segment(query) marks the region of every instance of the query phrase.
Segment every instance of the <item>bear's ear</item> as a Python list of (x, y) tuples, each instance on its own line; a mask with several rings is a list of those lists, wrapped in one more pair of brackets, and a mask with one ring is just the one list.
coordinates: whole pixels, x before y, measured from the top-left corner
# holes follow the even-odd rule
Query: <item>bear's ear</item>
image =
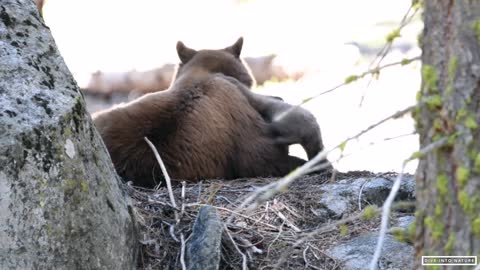
[(233, 45), (224, 49), (226, 51), (234, 55), (235, 57), (239, 58), (240, 56), (243, 44), (243, 37), (240, 37)]
[(178, 55), (182, 63), (185, 63), (192, 59), (193, 57), (197, 52), (196, 50), (187, 47), (180, 41), (178, 41), (176, 46), (177, 52)]

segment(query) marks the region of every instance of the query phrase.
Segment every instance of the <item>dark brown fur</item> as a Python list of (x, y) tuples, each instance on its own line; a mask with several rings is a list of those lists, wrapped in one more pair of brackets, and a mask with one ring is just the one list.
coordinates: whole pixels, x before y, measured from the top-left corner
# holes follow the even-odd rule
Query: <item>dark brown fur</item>
[(301, 107), (294, 106), (283, 101), (281, 98), (257, 94), (253, 92), (234, 78), (230, 77), (225, 77), (231, 82), (240, 90), (247, 99), (252, 107), (257, 110), (268, 123), (272, 138), (279, 144), (283, 144), (287, 145), (298, 144), (302, 145), (307, 154), (310, 160), (324, 148), (319, 126), (315, 117), (307, 110)]
[(242, 45), (241, 39), (232, 46), (222, 50), (207, 50), (197, 51), (187, 48), (180, 42), (176, 45), (181, 62), (176, 77), (170, 89), (163, 92), (148, 94), (134, 101), (94, 115), (94, 121), (108, 149), (117, 172), (126, 180), (133, 180), (134, 185), (150, 187), (164, 179), (151, 150), (142, 138), (147, 136), (157, 148), (171, 177), (175, 179), (197, 180), (201, 179), (218, 178), (229, 179), (243, 177), (268, 176), (281, 176), (301, 165), (306, 161), (288, 155), (288, 146), (275, 143), (270, 134), (269, 125), (257, 110), (251, 106), (246, 96), (226, 76), (234, 78), (249, 88), (252, 83), (251, 77), (239, 58)]

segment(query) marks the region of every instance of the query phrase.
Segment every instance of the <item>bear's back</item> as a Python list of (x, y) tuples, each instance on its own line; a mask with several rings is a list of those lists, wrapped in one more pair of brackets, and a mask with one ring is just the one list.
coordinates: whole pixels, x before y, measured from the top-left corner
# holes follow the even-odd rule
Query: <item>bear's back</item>
[(204, 78), (196, 81), (178, 82), (169, 93), (179, 95), (183, 101), (180, 105), (176, 114), (177, 121), (177, 127), (159, 148), (170, 162), (169, 166), (172, 177), (183, 179), (234, 178), (238, 177), (255, 176), (270, 163), (269, 159), (285, 153), (287, 148), (274, 145), (268, 137), (266, 123), (257, 111), (253, 109), (244, 95), (232, 84), (221, 75), (209, 74)]

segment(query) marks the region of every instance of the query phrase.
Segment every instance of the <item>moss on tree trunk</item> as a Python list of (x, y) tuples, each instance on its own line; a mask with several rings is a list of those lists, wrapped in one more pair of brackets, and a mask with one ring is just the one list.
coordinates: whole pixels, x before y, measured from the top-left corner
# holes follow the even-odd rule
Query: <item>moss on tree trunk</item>
[(425, 26), (422, 38), (423, 61), (422, 76), (422, 86), (418, 97), (425, 103), (415, 113), (417, 129), (420, 135), (420, 145), (423, 147), (445, 136), (449, 138), (449, 144), (428, 154), (420, 161), (416, 176), (417, 187), (416, 260), (416, 267), (421, 268), (421, 255), (480, 255), (480, 130), (478, 126), (480, 119), (480, 32), (477, 27), (480, 17), (480, 1), (454, 0), (425, 0), (424, 20)]

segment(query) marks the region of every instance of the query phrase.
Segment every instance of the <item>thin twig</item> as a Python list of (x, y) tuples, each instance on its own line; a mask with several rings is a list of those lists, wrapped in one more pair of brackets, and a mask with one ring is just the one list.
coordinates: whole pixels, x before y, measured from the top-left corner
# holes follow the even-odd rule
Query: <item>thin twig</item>
[(247, 270), (247, 259), (245, 254), (241, 252), (241, 251), (234, 240), (225, 224), (224, 227), (224, 229), (230, 240), (239, 254), (241, 255), (242, 259), (242, 270)]
[[(348, 138), (344, 142), (344, 143), (358, 138), (369, 131), (386, 122), (389, 120), (398, 118), (413, 110), (416, 107), (420, 105), (421, 104), (417, 104), (408, 107), (393, 114), (381, 120), (365, 129), (353, 136)], [(337, 146), (338, 147), (341, 145)]]
[(304, 234), (304, 236), (298, 240), (290, 247), (285, 251), (283, 253), (280, 257), (279, 260), (275, 266), (274, 269), (281, 269), (281, 265), (285, 262), (291, 253), (299, 246), (303, 243), (310, 239), (314, 236), (327, 232), (341, 225), (361, 218), (363, 214), (363, 212), (362, 212), (337, 221), (321, 227), (311, 232)]
[(231, 201), (231, 200), (226, 197), (221, 195), (217, 195), (216, 198), (218, 199), (222, 199), (228, 203), (234, 206), (235, 206), (235, 203)]
[(358, 199), (358, 207), (360, 211), (362, 210), (361, 203), (362, 193), (365, 186), (370, 180), (366, 180), (364, 183), (363, 182), (359, 192)]
[[(377, 69), (376, 70), (380, 71), (379, 66), (388, 53), (389, 53), (395, 39), (395, 38), (390, 41), (387, 40), (387, 42), (377, 54), (370, 64), (369, 66), (370, 68), (375, 65), (374, 69), (373, 70)], [(398, 30), (399, 34), (404, 27), (409, 24), (418, 11), (418, 9), (414, 9), (414, 13), (409, 16), (410, 12), (411, 11), (413, 7), (413, 3), (409, 7), (407, 11), (404, 15), (397, 30)], [(370, 86), (373, 80), (375, 74), (378, 74), (378, 72), (376, 73), (372, 73), (366, 87), (367, 90), (369, 86)], [(365, 90), (361, 97), (359, 107), (361, 107), (364, 101), (366, 94), (366, 90)]]
[(280, 204), (282, 205), (282, 209), (285, 209), (291, 214), (295, 217), (298, 218), (302, 218), (302, 216), (300, 215), (285, 204), (281, 202)]
[(285, 215), (284, 215), (279, 211), (274, 211), (279, 218), (284, 222), (286, 223), (288, 227), (292, 228), (295, 232), (301, 232), (301, 230), (286, 218)]
[(172, 238), (173, 239), (177, 242), (181, 242), (180, 241), (175, 235), (175, 225), (173, 224), (169, 224), (169, 233)]
[[(174, 215), (176, 224), (180, 223), (180, 219), (172, 189), (170, 176), (169, 175), (163, 162), (156, 148), (150, 140), (146, 137), (144, 137), (144, 139), (154, 153), (155, 156), (161, 168), (166, 183), (170, 201), (174, 209)], [(171, 224), (169, 227), (169, 232), (171, 236), (176, 242), (180, 242), (178, 239), (175, 235), (175, 224)]]
[[(263, 222), (258, 219), (253, 218), (234, 211), (227, 208), (217, 206), (209, 205), (209, 206), (213, 207), (218, 210), (222, 210), (228, 212), (232, 214), (232, 216), (234, 215), (254, 221), (254, 223), (259, 223), (274, 230), (278, 229), (276, 227), (270, 224)], [(187, 207), (198, 206), (204, 206), (208, 204), (196, 203), (189, 203), (191, 204), (186, 204)], [(230, 223), (225, 223), (227, 224), (231, 223), (229, 222)]]
[(389, 141), (399, 139), (405, 137), (416, 135), (418, 133), (415, 131), (411, 131), (413, 132), (408, 133), (395, 136), (391, 137), (384, 138), (383, 141)]
[[(181, 198), (181, 209), (180, 216), (182, 217), (184, 215), (185, 209), (185, 190), (186, 182), (184, 181), (182, 181)], [(177, 225), (179, 221), (178, 219), (177, 223)]]
[(401, 182), (403, 177), (405, 167), (408, 161), (403, 162), (401, 170), (397, 177), (389, 194), (389, 195), (383, 205), (381, 223), (379, 235), (376, 248), (374, 254), (373, 258), (371, 261), (369, 268), (371, 270), (375, 270), (379, 259), (381, 255), (381, 249), (382, 249), (388, 226), (388, 221), (390, 212), (390, 208), (393, 201), (400, 187)]
[[(377, 140), (378, 141), (372, 141), (360, 147), (353, 152), (349, 153), (342, 152), (342, 154), (335, 160), (330, 163), (337, 164), (343, 159), (350, 156), (354, 155), (358, 153), (362, 153), (364, 151), (368, 148), (389, 141), (399, 139), (404, 137), (411, 136), (416, 134), (416, 132), (411, 132), (413, 133), (404, 134), (400, 135)], [(313, 166), (311, 170), (312, 172), (318, 170), (314, 167)], [(333, 173), (332, 171), (332, 178), (333, 180), (335, 171), (336, 173), (335, 169)], [(334, 182), (335, 181), (331, 180), (330, 182)], [(337, 166), (332, 166), (335, 167)]]
[[(336, 90), (339, 88), (351, 83), (353, 82), (350, 82), (346, 81), (331, 88), (325, 91), (321, 92), (306, 99), (302, 101), (302, 102), (275, 116), (274, 121), (279, 121), (285, 117), (288, 114), (292, 112), (301, 106), (312, 100), (317, 98), (323, 95), (327, 94)], [(379, 71), (389, 67), (405, 64), (405, 60), (401, 60), (401, 61), (394, 62), (368, 70), (355, 77), (357, 77), (356, 81), (370, 74), (378, 73)], [(422, 57), (418, 56), (413, 58), (406, 60), (410, 62), (416, 61), (422, 59), (420, 58)]]
[(319, 252), (323, 254), (323, 256), (324, 256), (331, 260), (335, 263), (331, 269), (337, 269), (338, 264), (337, 260), (333, 258), (324, 252), (320, 250), (316, 247), (310, 244), (307, 245), (311, 247), (309, 248), (315, 249)]
[[(395, 39), (393, 39), (385, 44), (383, 48), (377, 53), (377, 55), (373, 61), (371, 62), (370, 67), (374, 65), (376, 61), (376, 67), (378, 67), (381, 63), (390, 50)], [(400, 32), (405, 26), (409, 24), (418, 11), (418, 9), (413, 9), (414, 12), (410, 15), (410, 13), (413, 7), (414, 6), (410, 5), (407, 11), (404, 15), (397, 30)]]
[(321, 268), (315, 266), (309, 263), (306, 254), (308, 250), (310, 247), (311, 246), (307, 246), (304, 250), (303, 253), (303, 257), (305, 264), (305, 268), (309, 267), (314, 269), (317, 270), (321, 270)]
[(448, 140), (448, 137), (443, 137), (443, 138), (432, 143), (428, 145), (422, 149), (414, 155), (404, 161), (399, 175), (397, 177), (387, 198), (383, 205), (382, 210), (382, 216), (380, 230), (378, 238), (377, 245), (375, 250), (374, 255), (370, 263), (369, 270), (375, 270), (377, 266), (378, 261), (380, 258), (383, 245), (386, 233), (388, 229), (388, 221), (392, 203), (393, 202), (398, 191), (403, 177), (404, 170), (408, 162), (424, 155), (446, 144)]
[(200, 181), (198, 184), (198, 192), (197, 201), (200, 201), (202, 193), (202, 187), (203, 181)]
[[(340, 144), (329, 150), (324, 150), (319, 153), (313, 158), (281, 179), (259, 188), (247, 196), (240, 205), (234, 212), (238, 212), (246, 206), (250, 205), (247, 210), (255, 209), (260, 204), (271, 198), (277, 194), (286, 190), (291, 183), (299, 177), (311, 171), (312, 167), (317, 166), (316, 169), (323, 169), (331, 166), (327, 163), (319, 165), (320, 161), (326, 159), (327, 155), (337, 149), (344, 147), (347, 142), (358, 138), (369, 131), (377, 127), (390, 119), (394, 119), (404, 115), (414, 109), (417, 105), (414, 105), (397, 112), (383, 119), (363, 130), (355, 135), (348, 138)], [(227, 224), (231, 222), (233, 218), (232, 214), (226, 221)]]
[(160, 166), (166, 182), (168, 191), (169, 193), (170, 200), (173, 207), (177, 208), (177, 207), (173, 194), (171, 183), (171, 179), (161, 158), (156, 148), (150, 140), (146, 137), (144, 137), (144, 139), (147, 143), (153, 152)]
[(246, 248), (252, 252), (252, 253), (263, 254), (263, 250), (260, 249), (255, 246), (260, 242), (255, 243), (255, 244), (250, 242), (250, 241), (244, 238), (240, 237), (237, 234), (237, 237), (242, 244), (241, 246)]
[(285, 221), (282, 221), (284, 222), (280, 225), (278, 230), (279, 230), (275, 238), (271, 242), (268, 246), (267, 249), (267, 253), (266, 258), (270, 257), (269, 256), (271, 246), (278, 240), (281, 235), (283, 231), (283, 227), (285, 223)]
[(181, 248), (180, 261), (182, 266), (182, 270), (186, 270), (187, 268), (185, 262), (185, 241), (183, 233), (182, 232), (180, 236), (181, 238)]

